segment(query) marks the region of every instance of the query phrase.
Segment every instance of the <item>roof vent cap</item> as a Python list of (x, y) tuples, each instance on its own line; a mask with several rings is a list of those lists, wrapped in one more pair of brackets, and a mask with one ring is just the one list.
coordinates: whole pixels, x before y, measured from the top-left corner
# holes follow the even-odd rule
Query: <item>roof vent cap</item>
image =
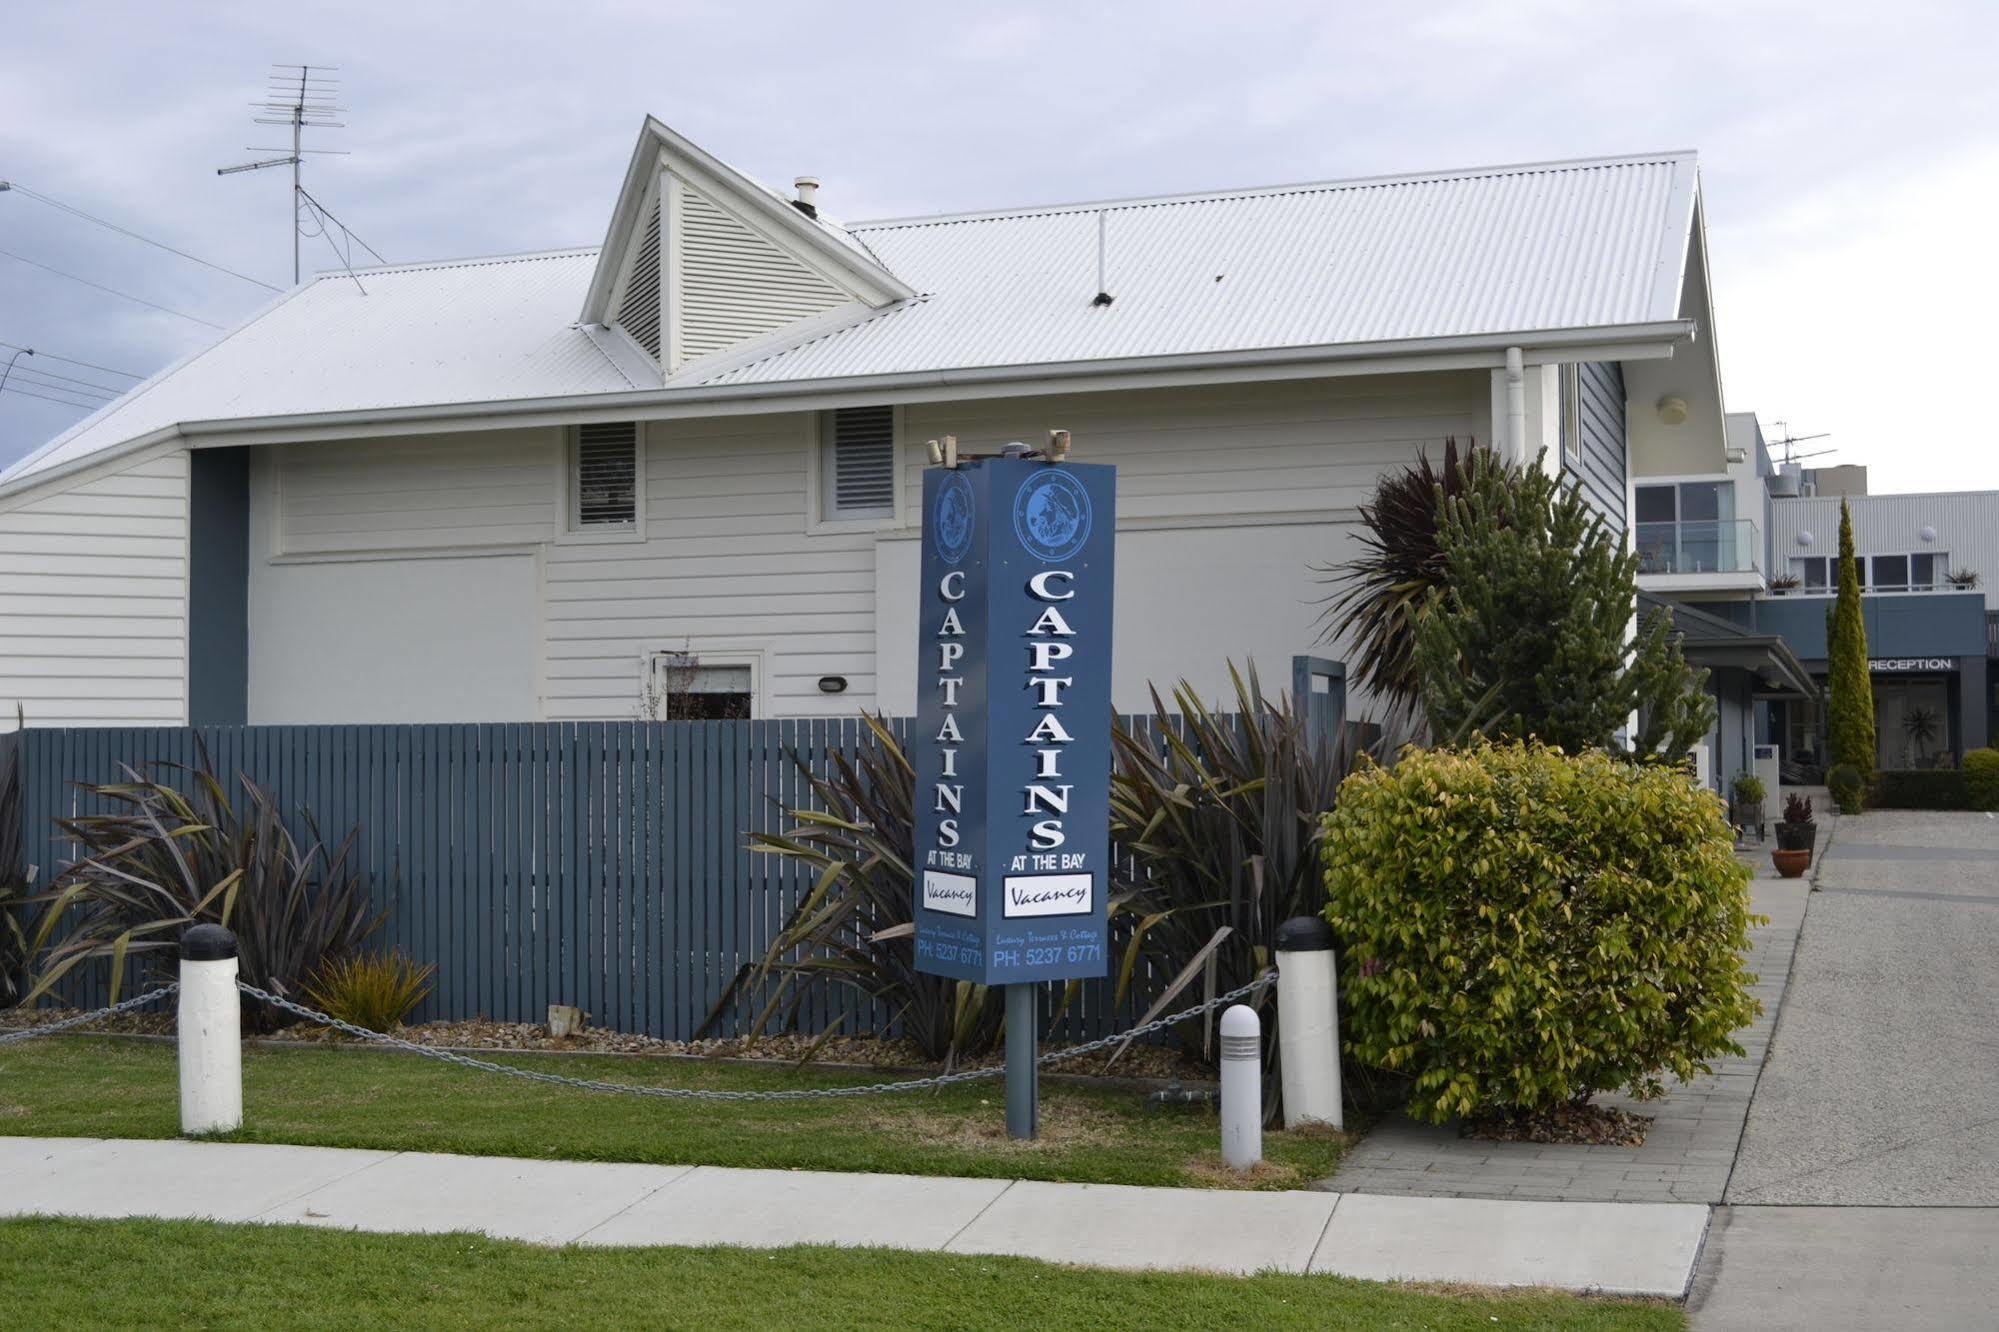
[(809, 217), (817, 218), (816, 196), (820, 183), (817, 178), (809, 176), (800, 176), (795, 179), (796, 197), (793, 203), (798, 210)]

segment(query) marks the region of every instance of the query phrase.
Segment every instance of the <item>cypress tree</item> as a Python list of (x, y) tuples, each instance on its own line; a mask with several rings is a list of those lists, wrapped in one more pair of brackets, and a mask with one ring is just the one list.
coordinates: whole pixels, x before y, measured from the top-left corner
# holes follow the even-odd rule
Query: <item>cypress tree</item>
[(1868, 668), (1868, 652), (1850, 510), (1842, 497), (1839, 543), (1837, 596), (1832, 611), (1828, 639), (1829, 680), (1828, 745), (1832, 766), (1852, 766), (1865, 778), (1873, 773), (1877, 749), (1873, 695)]
[(1617, 738), (1637, 712), (1644, 727), (1632, 747), (1638, 757), (1679, 761), (1713, 726), (1716, 707), (1705, 691), (1706, 672), (1687, 667), (1668, 614), (1657, 611), (1631, 636), (1638, 559), (1592, 510), (1575, 485), (1564, 485), (1537, 466), (1517, 467), (1480, 453), (1473, 457), (1464, 494), (1444, 499), (1439, 542), (1447, 569), (1442, 588), (1430, 592), (1416, 629), (1416, 656), (1431, 733), (1447, 744), (1479, 732), (1500, 740), (1533, 737), (1573, 753), (1590, 749), (1625, 750)]

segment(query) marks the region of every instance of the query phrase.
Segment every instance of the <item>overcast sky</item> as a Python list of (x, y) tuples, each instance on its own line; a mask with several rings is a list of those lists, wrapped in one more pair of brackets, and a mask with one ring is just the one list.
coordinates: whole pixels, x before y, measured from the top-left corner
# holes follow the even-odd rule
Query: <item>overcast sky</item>
[[(474, 3), (221, 4), (98, 4), (12, 6), (0, 61), (0, 177), (281, 286), (291, 266), (285, 172), (214, 175), (280, 140), (249, 121), (271, 62), (338, 64), (350, 126), (315, 140), (352, 155), (310, 159), (306, 187), (391, 261), (597, 244), (639, 124), (648, 111), (766, 182), (818, 174), (827, 211), (850, 219), (1682, 147), (1701, 151), (1726, 402), (1803, 433), (1831, 432), (1836, 461), (1869, 464), (1874, 490), (1999, 488), (1999, 444), (1971, 421), (1970, 388), (1991, 380), (1979, 330), (1999, 291), (1992, 227), (1999, 212), (1999, 5), (1438, 0), (1420, 6), (1113, 3), (953, 5)], [(146, 374), (215, 336), (205, 327), (0, 257), (0, 342)], [(0, 249), (225, 326), (269, 300), (269, 292), (74, 220), (18, 192), (0, 193)], [(60, 376), (122, 386), (122, 377), (40, 357), (21, 361), (0, 402), (0, 463), (12, 460), (84, 414), (13, 390), (63, 397)], [(308, 241), (307, 268), (329, 266), (324, 240)]]

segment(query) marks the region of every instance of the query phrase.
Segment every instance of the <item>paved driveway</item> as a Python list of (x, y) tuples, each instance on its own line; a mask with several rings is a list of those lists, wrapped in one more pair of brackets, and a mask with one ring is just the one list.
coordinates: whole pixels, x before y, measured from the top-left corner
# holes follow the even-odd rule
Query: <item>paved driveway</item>
[(1993, 1325), (1999, 1303), (1999, 1156), (1999, 821), (1984, 815), (1882, 812), (1839, 821), (1810, 902), (1785, 1000), (1726, 1194), (1710, 1231), (1690, 1305), (1703, 1329), (1958, 1328)]
[(1813, 895), (1769, 1061), (1759, 1083), (1726, 1199), (1731, 1203), (1866, 1205), (1999, 1205), (1999, 821), (1983, 815), (1882, 812), (1840, 821)]

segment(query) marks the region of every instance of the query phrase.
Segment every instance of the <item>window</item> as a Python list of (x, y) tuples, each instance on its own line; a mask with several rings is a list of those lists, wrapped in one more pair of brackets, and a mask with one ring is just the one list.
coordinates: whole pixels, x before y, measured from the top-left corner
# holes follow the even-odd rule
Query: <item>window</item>
[(1909, 557), (1905, 555), (1872, 557), (1872, 574), (1868, 584), (1871, 588), (1884, 591), (1904, 591), (1909, 585)]
[(1930, 552), (1910, 555), (1910, 590), (1935, 590), (1947, 582), (1949, 570), (1949, 554), (1944, 552)]
[(1563, 458), (1570, 464), (1578, 464), (1581, 459), (1581, 401), (1580, 366), (1572, 363), (1560, 366), (1561, 449)]
[(716, 664), (687, 652), (656, 653), (649, 659), (649, 669), (641, 711), (648, 720), (730, 720), (751, 718), (754, 684), (752, 667), (746, 664)]
[(821, 515), (825, 520), (887, 518), (893, 516), (895, 499), (895, 409), (889, 406), (840, 409), (823, 414), (821, 448), (823, 474)]
[(569, 526), (573, 532), (611, 532), (636, 530), (638, 513), (639, 426), (634, 422), (581, 425), (577, 429), (573, 448)]
[(1791, 564), (1793, 574), (1800, 579), (1801, 589), (1807, 592), (1824, 592), (1829, 586), (1829, 557), (1823, 556), (1793, 557)]

